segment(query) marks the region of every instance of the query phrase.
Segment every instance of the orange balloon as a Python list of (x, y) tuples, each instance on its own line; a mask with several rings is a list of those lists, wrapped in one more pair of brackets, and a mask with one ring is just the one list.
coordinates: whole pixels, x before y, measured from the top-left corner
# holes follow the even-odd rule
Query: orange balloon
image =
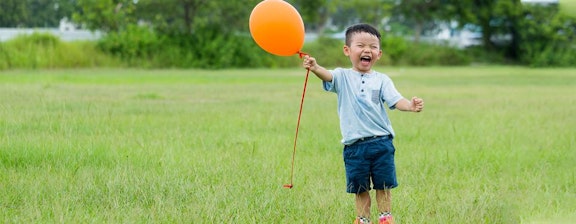
[(250, 16), (249, 25), (251, 35), (257, 44), (266, 51), (272, 54), (280, 56), (290, 56), (299, 53), (304, 43), (305, 30), (303, 21), (297, 10), (290, 4), (282, 0), (264, 0), (255, 6)]

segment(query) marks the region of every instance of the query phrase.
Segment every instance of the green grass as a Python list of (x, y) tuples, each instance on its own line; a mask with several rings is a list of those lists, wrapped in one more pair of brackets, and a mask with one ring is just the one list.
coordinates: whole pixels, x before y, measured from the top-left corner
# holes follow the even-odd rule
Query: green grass
[[(289, 182), (293, 140), (305, 72), (301, 69), (269, 70), (72, 70), (4, 71), (0, 76), (0, 221), (7, 223), (257, 223), (349, 223), (354, 217), (353, 195), (346, 194), (335, 95), (322, 91), (317, 77), (311, 76), (303, 112), (296, 158), (293, 189), (283, 189), (282, 185)], [(576, 173), (574, 166), (576, 159), (576, 95), (576, 69), (533, 69), (518, 67), (378, 68), (389, 74), (405, 97), (417, 95), (425, 99), (425, 111), (419, 114), (391, 111), (390, 115), (396, 131), (397, 164), (400, 186), (393, 190), (393, 208), (398, 223), (576, 223)]]

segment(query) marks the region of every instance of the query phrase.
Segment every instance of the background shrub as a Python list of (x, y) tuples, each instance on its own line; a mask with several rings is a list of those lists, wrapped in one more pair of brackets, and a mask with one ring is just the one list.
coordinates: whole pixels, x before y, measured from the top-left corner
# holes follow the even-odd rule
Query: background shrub
[(292, 60), (287, 60), (270, 55), (258, 47), (249, 35), (235, 35), (227, 33), (217, 28), (210, 28), (198, 29), (192, 34), (175, 32), (158, 35), (146, 27), (130, 26), (127, 30), (107, 35), (97, 45), (104, 51), (124, 61), (128, 66), (154, 68), (196, 68), (213, 69), (259, 67), (284, 67), (289, 65)]
[[(520, 40), (528, 44), (523, 44), (519, 46), (520, 63), (537, 67), (548, 67), (553, 66), (557, 67), (568, 66), (572, 66), (576, 65), (576, 17), (555, 13), (555, 8), (550, 8), (538, 6), (525, 7), (525, 18), (521, 20), (521, 25)], [(549, 24), (544, 26), (541, 24)]]
[[(378, 63), (380, 65), (416, 65), (420, 66), (439, 65), (466, 65), (471, 63), (471, 57), (462, 50), (449, 47), (429, 44), (415, 44), (406, 40), (401, 37), (390, 36), (388, 37), (383, 37), (381, 47), (383, 53), (382, 57)], [(305, 45), (304, 49), (317, 58), (318, 62), (322, 65), (328, 67), (350, 67), (350, 60), (343, 53), (344, 40), (342, 40), (325, 37), (321, 37), (315, 41)]]
[(91, 42), (64, 42), (52, 34), (35, 32), (31, 34), (21, 35), (8, 41), (0, 43), (0, 69), (22, 69), (31, 68), (35, 69), (52, 68), (73, 68), (84, 67), (107, 66), (119, 66), (120, 64), (111, 57), (98, 50), (95, 43)]
[(159, 39), (154, 32), (147, 28), (142, 26), (130, 25), (124, 30), (117, 32), (111, 32), (104, 36), (97, 44), (98, 48), (107, 53), (121, 60), (131, 66), (137, 66), (150, 67), (146, 62), (155, 52), (160, 49), (160, 43)]
[(402, 55), (395, 64), (402, 65), (428, 66), (435, 65), (447, 65), (451, 66), (460, 65), (467, 65), (471, 63), (471, 58), (462, 50), (446, 46), (423, 43), (419, 43), (417, 44), (413, 43), (407, 47), (407, 52), (411, 52)]
[(409, 42), (402, 37), (396, 36), (384, 36), (382, 39), (382, 49), (385, 54), (389, 55), (390, 60), (392, 64), (397, 63), (404, 57), (409, 48)]

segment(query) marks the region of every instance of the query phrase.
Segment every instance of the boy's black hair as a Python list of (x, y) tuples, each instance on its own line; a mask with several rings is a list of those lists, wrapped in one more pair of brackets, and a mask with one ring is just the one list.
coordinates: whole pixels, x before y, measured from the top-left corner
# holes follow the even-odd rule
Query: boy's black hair
[(360, 24), (356, 24), (351, 26), (346, 29), (345, 36), (345, 41), (347, 46), (350, 46), (350, 42), (353, 34), (357, 33), (364, 32), (371, 34), (377, 37), (380, 42), (381, 38), (381, 35), (379, 31), (374, 27), (368, 24), (362, 23)]

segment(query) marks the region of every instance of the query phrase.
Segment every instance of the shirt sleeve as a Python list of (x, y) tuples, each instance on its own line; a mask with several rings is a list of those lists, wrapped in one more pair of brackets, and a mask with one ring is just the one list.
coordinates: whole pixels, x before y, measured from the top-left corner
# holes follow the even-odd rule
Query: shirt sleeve
[(396, 107), (395, 106), (403, 97), (397, 90), (394, 85), (391, 79), (387, 78), (383, 83), (381, 95), (382, 100), (387, 104), (390, 109), (395, 109)]
[(325, 91), (334, 92), (336, 93), (337, 92), (336, 83), (338, 82), (337, 79), (339, 79), (339, 74), (341, 73), (338, 68), (334, 70), (329, 70), (329, 71), (332, 75), (332, 79), (330, 82), (324, 81), (323, 82), (323, 87)]

